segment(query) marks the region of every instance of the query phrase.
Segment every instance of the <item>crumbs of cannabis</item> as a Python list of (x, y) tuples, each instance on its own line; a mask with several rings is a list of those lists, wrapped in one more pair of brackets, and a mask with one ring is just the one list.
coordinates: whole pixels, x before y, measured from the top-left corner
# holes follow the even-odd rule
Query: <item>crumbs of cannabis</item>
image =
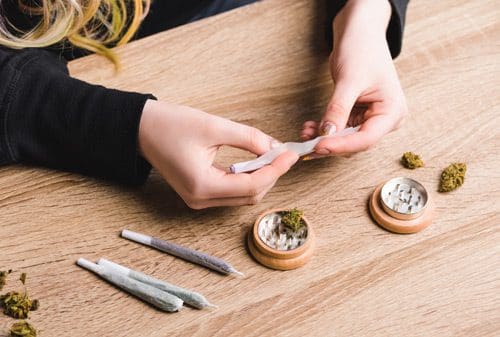
[[(29, 297), (26, 288), (23, 293), (12, 291), (2, 295), (0, 295), (0, 308), (3, 308), (3, 313), (16, 319), (27, 319), (30, 311), (36, 311), (39, 307), (39, 300), (33, 300)], [(29, 323), (23, 320), (22, 320), (13, 324), (10, 330), (10, 337), (36, 337), (37, 333), (35, 328)], [(6, 283), (6, 278), (13, 270), (7, 271), (0, 271), (0, 291)], [(19, 280), (25, 285), (27, 276), (26, 273), (21, 273)]]
[(0, 296), (0, 307), (3, 307), (4, 311), (4, 314), (17, 319), (23, 319), (28, 318), (30, 311), (38, 310), (39, 304), (39, 300), (32, 300), (29, 296), (27, 292), (20, 293), (15, 291), (12, 291)]
[(466, 163), (453, 163), (444, 169), (441, 175), (439, 187), (439, 192), (448, 192), (456, 189), (461, 186), (464, 182), (467, 169)]
[(13, 271), (11, 270), (7, 270), (9, 271), (0, 271), (0, 291), (2, 290), (6, 283), (7, 276)]
[[(19, 292), (15, 291), (7, 292), (6, 294), (0, 295), (0, 308), (4, 308), (3, 309), (4, 314), (17, 319), (23, 319), (28, 318), (30, 311), (36, 311), (39, 307), (39, 300), (32, 300), (29, 296), (26, 290), (23, 292)], [(11, 273), (11, 269), (7, 272), (0, 272), (0, 277), (2, 277), (3, 283), (4, 285), (7, 275)], [(19, 279), (24, 285), (26, 281), (26, 273), (22, 273)]]
[(24, 273), (21, 273), (20, 277), (20, 281), (21, 281), (23, 285), (27, 282), (26, 281), (27, 274), (23, 272)]
[(292, 209), (287, 211), (283, 211), (282, 213), (282, 217), (281, 221), (286, 227), (292, 231), (297, 232), (304, 224), (304, 222), (302, 218), (303, 214), (303, 211), (296, 209), (298, 208), (294, 208)]
[(35, 328), (29, 323), (23, 320), (18, 322), (14, 323), (10, 329), (10, 336), (13, 337), (35, 337), (37, 336), (37, 332)]
[(401, 163), (405, 168), (412, 169), (418, 168), (424, 166), (424, 163), (420, 155), (410, 152), (405, 152), (402, 157), (401, 159)]

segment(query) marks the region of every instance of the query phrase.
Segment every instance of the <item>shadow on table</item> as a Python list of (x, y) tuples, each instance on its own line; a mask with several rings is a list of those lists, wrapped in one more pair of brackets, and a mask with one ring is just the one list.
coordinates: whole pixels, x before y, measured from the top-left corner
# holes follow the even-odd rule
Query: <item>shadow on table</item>
[(219, 216), (223, 215), (228, 212), (227, 209), (221, 208), (213, 208), (202, 210), (194, 210), (188, 207), (178, 194), (172, 189), (156, 171), (153, 171), (147, 182), (139, 189), (132, 191), (137, 201), (143, 204), (143, 208), (154, 216), (162, 219), (169, 218), (177, 218), (181, 217), (186, 218), (198, 218), (206, 215)]

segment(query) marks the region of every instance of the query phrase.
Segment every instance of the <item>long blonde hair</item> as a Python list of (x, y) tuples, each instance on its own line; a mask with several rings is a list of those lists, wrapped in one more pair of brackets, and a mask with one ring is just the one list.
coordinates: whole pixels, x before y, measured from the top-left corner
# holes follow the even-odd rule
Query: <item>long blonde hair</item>
[(31, 30), (22, 31), (0, 15), (0, 45), (12, 48), (37, 48), (50, 46), (67, 40), (73, 45), (96, 53), (106, 57), (118, 67), (118, 59), (109, 46), (119, 46), (127, 43), (134, 36), (142, 20), (148, 12), (151, 0), (41, 0), (37, 1), (29, 0), (18, 0), (19, 11), (32, 17), (40, 17), (39, 21)]

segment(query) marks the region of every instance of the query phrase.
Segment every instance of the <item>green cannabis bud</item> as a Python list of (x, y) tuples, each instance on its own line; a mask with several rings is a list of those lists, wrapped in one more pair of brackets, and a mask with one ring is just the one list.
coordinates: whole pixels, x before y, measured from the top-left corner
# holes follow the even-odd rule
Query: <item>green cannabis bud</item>
[(286, 211), (282, 212), (282, 217), (281, 222), (289, 229), (294, 232), (296, 232), (304, 225), (304, 221), (302, 220), (303, 212), (297, 209), (298, 208), (293, 208), (293, 209)]
[(36, 310), (40, 304), (36, 300), (36, 304), (31, 300), (26, 292), (22, 293), (17, 292), (13, 291), (14, 292), (9, 292), (4, 295), (0, 295), (0, 307), (3, 307), (4, 311), (4, 314), (17, 319), (23, 319), (28, 318), (29, 312), (35, 308)]
[(454, 190), (462, 185), (464, 181), (467, 168), (465, 163), (452, 163), (442, 172), (440, 182), (439, 188), (439, 192), (448, 192)]
[(401, 163), (405, 168), (412, 169), (418, 168), (424, 166), (424, 163), (420, 156), (411, 152), (405, 152), (402, 157), (401, 159)]
[(13, 271), (11, 270), (7, 271), (0, 271), (0, 291), (2, 290), (6, 283), (7, 276)]
[(10, 336), (13, 337), (36, 337), (37, 335), (36, 329), (29, 323), (25, 321), (20, 321), (13, 324), (10, 330)]

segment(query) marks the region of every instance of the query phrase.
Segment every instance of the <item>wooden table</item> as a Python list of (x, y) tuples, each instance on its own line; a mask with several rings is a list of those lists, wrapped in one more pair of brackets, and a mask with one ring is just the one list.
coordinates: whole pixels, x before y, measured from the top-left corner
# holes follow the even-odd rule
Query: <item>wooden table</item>
[[(41, 309), (32, 314), (32, 322), (42, 331), (41, 336), (391, 336), (496, 336), (500, 330), (500, 139), (498, 130), (500, 109), (499, 9), (497, 1), (412, 1), (409, 10), (403, 52), (396, 62), (411, 113), (403, 127), (366, 152), (347, 158), (336, 158), (300, 163), (284, 176), (258, 206), (194, 211), (187, 209), (155, 172), (144, 186), (133, 190), (73, 174), (17, 166), (0, 168), (0, 269), (15, 268), (9, 289), (19, 288), (19, 271), (27, 271), (30, 295), (41, 300)], [(72, 75), (88, 81), (122, 89), (153, 93), (163, 100), (186, 104), (260, 128), (282, 140), (296, 140), (302, 121), (320, 117), (333, 87), (327, 70), (327, 50), (323, 38), (324, 20), (321, 2), (269, 0), (138, 41), (118, 50), (124, 67), (117, 76), (107, 61), (93, 55), (70, 63)], [(272, 271), (256, 263), (247, 253), (244, 241), (249, 228), (259, 212), (278, 206), (303, 208), (316, 228), (318, 243), (314, 259), (303, 268), (289, 272)], [(105, 257), (187, 288), (198, 289), (221, 308), (214, 311), (200, 311), (189, 308), (174, 314), (161, 313), (74, 265), (81, 256), (94, 260)], [(367, 199), (376, 185), (389, 178), (404, 175), (418, 179), (433, 193), (438, 210), (434, 225), (415, 235), (393, 235), (374, 224), (367, 212)], [(124, 227), (178, 242), (227, 259), (247, 275), (245, 279), (226, 277), (118, 237)], [(440, 170), (455, 160), (467, 162), (468, 170), (465, 185), (451, 194), (436, 193)], [(404, 170), (397, 161), (407, 149), (422, 154), (427, 166), (413, 171)], [(223, 151), (220, 161), (229, 162), (245, 158), (243, 152)], [(0, 315), (0, 336), (5, 336), (12, 320)]]

